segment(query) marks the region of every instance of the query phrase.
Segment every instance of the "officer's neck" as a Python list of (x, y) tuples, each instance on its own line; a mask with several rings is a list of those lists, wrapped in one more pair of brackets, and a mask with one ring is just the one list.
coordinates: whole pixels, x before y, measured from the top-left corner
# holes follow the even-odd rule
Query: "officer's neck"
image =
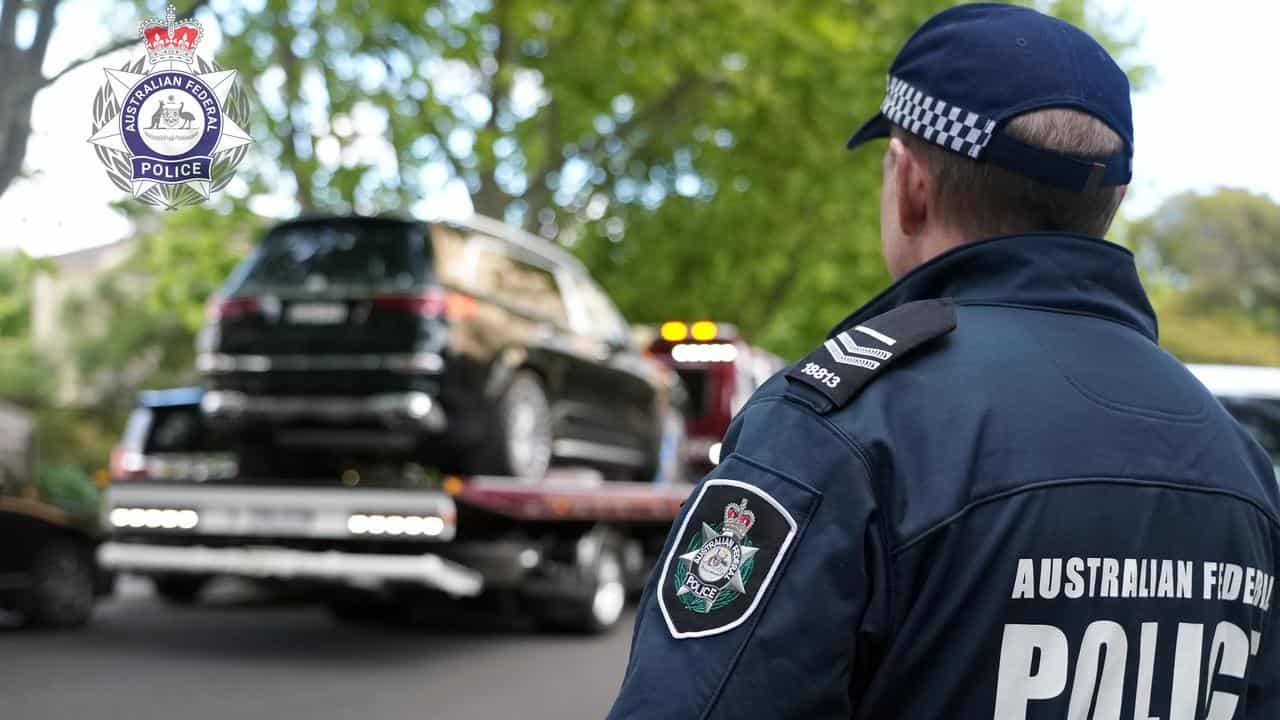
[(908, 251), (905, 262), (893, 262), (893, 258), (887, 258), (889, 272), (895, 281), (919, 267), (946, 253), (980, 239), (979, 236), (954, 227), (937, 224), (925, 228), (917, 235), (907, 239)]

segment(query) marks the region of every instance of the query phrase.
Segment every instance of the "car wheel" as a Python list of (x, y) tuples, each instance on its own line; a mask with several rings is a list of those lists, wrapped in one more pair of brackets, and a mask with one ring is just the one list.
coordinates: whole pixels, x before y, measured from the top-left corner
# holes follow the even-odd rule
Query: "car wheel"
[(87, 544), (64, 538), (57, 538), (46, 543), (37, 553), (31, 568), (32, 586), (20, 605), (20, 611), (27, 625), (39, 627), (57, 628), (80, 627), (90, 619), (95, 597), (95, 571), (90, 549)]
[(627, 591), (621, 557), (613, 545), (605, 545), (598, 553), (594, 563), (586, 571), (587, 586), (573, 598), (543, 598), (537, 607), (539, 621), (546, 629), (585, 634), (601, 634), (612, 630), (620, 622), (627, 600)]
[(528, 371), (518, 371), (499, 403), (499, 418), (497, 458), (499, 473), (537, 481), (545, 477), (551, 460), (552, 444), (550, 409), (546, 394), (537, 375)]
[(199, 600), (201, 592), (210, 580), (209, 576), (199, 575), (167, 575), (151, 577), (151, 581), (158, 596), (170, 605), (185, 606), (193, 605)]

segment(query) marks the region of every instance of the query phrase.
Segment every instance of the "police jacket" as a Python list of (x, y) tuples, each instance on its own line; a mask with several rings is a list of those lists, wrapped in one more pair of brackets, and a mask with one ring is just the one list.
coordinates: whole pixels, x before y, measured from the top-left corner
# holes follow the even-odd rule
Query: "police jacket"
[(1124, 718), (1176, 720), (1280, 717), (1280, 629), (1273, 606), (1280, 542), (1280, 500), (1275, 472), (1267, 456), (1180, 363), (1157, 346), (1157, 322), (1127, 250), (1101, 240), (1050, 233), (985, 240), (955, 249), (911, 272), (836, 327), (824, 345), (764, 385), (737, 415), (724, 441), (724, 461), (695, 488), (670, 536), (638, 611), (630, 663), (610, 718), (913, 718)]

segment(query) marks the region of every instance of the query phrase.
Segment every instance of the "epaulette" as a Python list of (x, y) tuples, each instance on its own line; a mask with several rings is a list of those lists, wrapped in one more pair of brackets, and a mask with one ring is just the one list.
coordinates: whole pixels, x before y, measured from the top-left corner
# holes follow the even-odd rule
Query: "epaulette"
[(956, 326), (955, 306), (949, 298), (910, 302), (836, 334), (790, 369), (786, 376), (789, 382), (807, 385), (827, 398), (834, 408), (844, 407), (863, 388), (893, 364), (919, 347), (954, 330)]

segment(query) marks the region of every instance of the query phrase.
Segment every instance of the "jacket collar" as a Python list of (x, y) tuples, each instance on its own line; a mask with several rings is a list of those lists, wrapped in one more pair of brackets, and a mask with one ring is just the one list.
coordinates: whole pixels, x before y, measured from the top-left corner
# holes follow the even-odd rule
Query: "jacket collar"
[(1158, 335), (1157, 319), (1138, 276), (1132, 253), (1116, 244), (1094, 238), (1053, 233), (1035, 233), (1026, 235), (996, 237), (970, 243), (951, 250), (914, 269), (849, 316), (832, 330), (831, 336), (910, 301), (949, 297), (961, 305), (985, 304), (1028, 307), (1095, 316), (1127, 325), (1156, 342)]

